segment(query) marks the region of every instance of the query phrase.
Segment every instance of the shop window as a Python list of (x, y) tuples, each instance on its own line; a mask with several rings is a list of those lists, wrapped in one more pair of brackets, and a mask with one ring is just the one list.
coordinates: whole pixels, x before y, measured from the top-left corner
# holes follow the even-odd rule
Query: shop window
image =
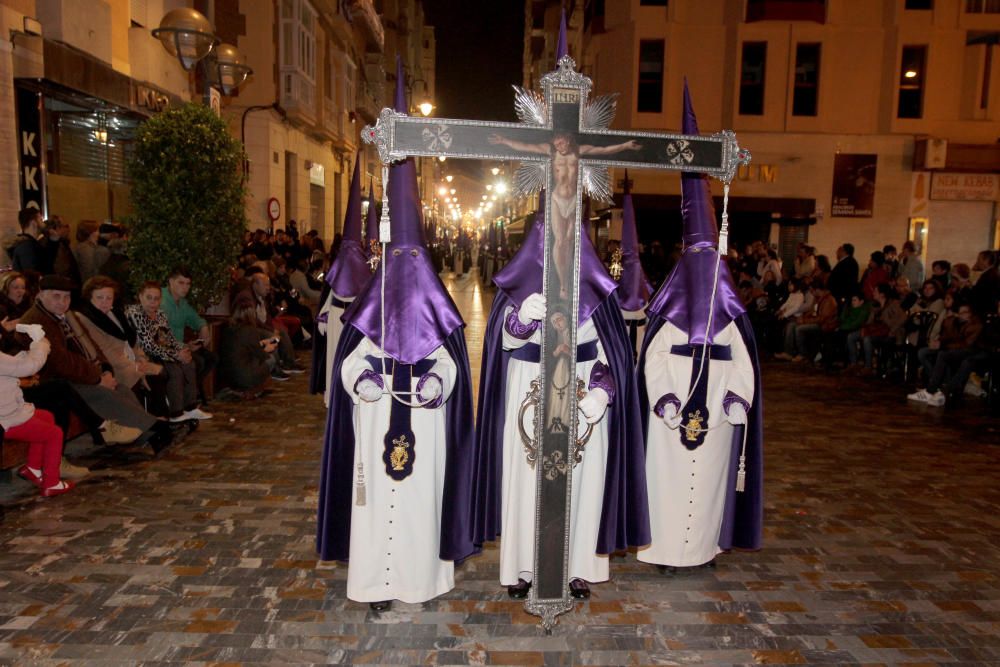
[(820, 23), (825, 23), (826, 5), (825, 0), (747, 0), (746, 7), (746, 22), (765, 21), (812, 21)]
[(965, 0), (965, 13), (972, 13), (993, 14), (1000, 13), (1000, 0)]
[(902, 52), (899, 82), (897, 117), (903, 119), (917, 119), (922, 117), (922, 107), (924, 90), (927, 46), (921, 45), (919, 46), (904, 46)]
[(740, 85), (739, 110), (740, 115), (763, 115), (764, 110), (765, 77), (767, 46), (767, 42), (746, 42), (743, 44)]
[(818, 105), (819, 75), (821, 46), (817, 43), (796, 45), (796, 62), (795, 66), (792, 115), (797, 116), (816, 116)]
[(933, 10), (933, 0), (905, 0), (905, 10)]
[(663, 40), (641, 40), (639, 52), (638, 97), (637, 111), (657, 113), (662, 112), (663, 79), (664, 57), (665, 44)]
[(668, 0), (640, 0), (640, 6), (653, 6), (666, 7), (668, 4)]

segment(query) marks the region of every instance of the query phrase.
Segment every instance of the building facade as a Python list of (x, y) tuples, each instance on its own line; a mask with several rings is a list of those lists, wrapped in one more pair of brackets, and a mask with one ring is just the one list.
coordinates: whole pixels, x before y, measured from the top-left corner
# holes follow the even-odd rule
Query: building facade
[(129, 215), (129, 181), (126, 171), (134, 131), (144, 118), (170, 107), (201, 98), (202, 74), (186, 72), (151, 33), (166, 13), (178, 7), (192, 7), (208, 17), (219, 40), (237, 46), (255, 72), (237, 92), (221, 99), (220, 113), (247, 151), (247, 213), (251, 228), (282, 228), (295, 219), (301, 232), (315, 229), (328, 243), (342, 227), (349, 181), (359, 148), (367, 179), (381, 190), (379, 162), (374, 149), (359, 144), (361, 127), (376, 120), (380, 109), (391, 104), (395, 77), (395, 55), (402, 55), (411, 99), (434, 99), (434, 28), (425, 24), (420, 0), (80, 0), (0, 0), (0, 24), (11, 37), (0, 49), (0, 149), (7, 158), (0, 169), (0, 239), (17, 234), (17, 210), (36, 205), (46, 216), (59, 214), (74, 227), (81, 219), (118, 220)]
[[(888, 243), (898, 246), (907, 238), (920, 241), (925, 258), (971, 262), (979, 250), (997, 245), (997, 209), (1000, 179), (1000, 68), (996, 67), (1000, 34), (1000, 3), (983, 0), (806, 0), (794, 3), (771, 0), (726, 0), (708, 3), (695, 0), (575, 0), (570, 8), (569, 50), (594, 82), (594, 94), (620, 92), (616, 127), (667, 131), (679, 130), (684, 80), (689, 83), (702, 134), (731, 128), (753, 155), (753, 165), (739, 172), (730, 197), (731, 232), (736, 243), (767, 239), (787, 259), (801, 240), (832, 257), (838, 244), (852, 242), (860, 258)], [(630, 173), (642, 237), (676, 241), (680, 234), (678, 176), (648, 171)], [(543, 0), (527, 0), (525, 84), (532, 85), (553, 66), (560, 6)]]

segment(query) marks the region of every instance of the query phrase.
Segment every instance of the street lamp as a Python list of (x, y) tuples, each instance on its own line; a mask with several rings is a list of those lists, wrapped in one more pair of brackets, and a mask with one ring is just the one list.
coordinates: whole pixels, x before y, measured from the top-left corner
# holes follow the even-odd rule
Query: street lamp
[(248, 76), (252, 74), (252, 69), (247, 65), (246, 58), (235, 46), (222, 42), (205, 60), (206, 78), (209, 84), (218, 88), (227, 96), (231, 95), (244, 83)]
[(224, 95), (232, 95), (254, 71), (247, 65), (246, 57), (233, 45), (220, 43), (219, 38), (214, 34), (211, 24), (205, 16), (192, 8), (179, 8), (170, 11), (163, 17), (158, 28), (152, 30), (152, 35), (160, 40), (166, 50), (177, 59), (185, 70), (190, 71), (200, 62), (204, 68), (205, 81), (204, 102), (209, 105), (211, 98), (210, 89), (217, 86)]
[(190, 8), (177, 8), (164, 15), (158, 28), (152, 30), (152, 35), (161, 41), (164, 47), (170, 54), (178, 59), (184, 69), (189, 71), (213, 49), (219, 42), (208, 19), (198, 11)]

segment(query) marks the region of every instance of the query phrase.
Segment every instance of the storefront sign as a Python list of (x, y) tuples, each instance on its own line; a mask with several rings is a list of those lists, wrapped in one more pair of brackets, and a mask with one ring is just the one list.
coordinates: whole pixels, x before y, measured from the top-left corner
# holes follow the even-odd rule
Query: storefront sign
[(742, 164), (737, 169), (736, 179), (742, 181), (768, 183), (773, 183), (776, 181), (778, 170), (776, 165), (768, 164), (752, 164), (748, 165)]
[(132, 91), (133, 99), (132, 101), (135, 106), (146, 108), (152, 111), (158, 112), (162, 111), (168, 107), (170, 103), (170, 99), (168, 95), (141, 84), (134, 84)]
[(19, 182), (22, 208), (36, 208), (46, 215), (45, 204), (45, 190), (43, 161), (44, 153), (41, 131), (41, 96), (36, 92), (18, 87), (16, 91), (16, 98), (18, 129), (17, 137), (20, 162)]
[(853, 154), (837, 153), (835, 157), (833, 178), (831, 216), (836, 217), (872, 217), (873, 213), (877, 163), (877, 154)]
[(932, 174), (930, 193), (930, 199), (935, 200), (984, 201), (996, 201), (1000, 195), (1000, 175), (994, 174), (968, 174), (936, 172)]

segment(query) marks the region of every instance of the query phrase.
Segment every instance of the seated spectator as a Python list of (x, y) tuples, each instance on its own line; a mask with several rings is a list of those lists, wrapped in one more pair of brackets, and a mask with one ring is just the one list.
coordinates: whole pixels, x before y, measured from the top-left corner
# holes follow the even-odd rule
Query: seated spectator
[(41, 290), (33, 305), (20, 320), (25, 324), (41, 324), (51, 344), (51, 352), (39, 375), (42, 382), (55, 378), (68, 381), (90, 408), (102, 418), (138, 430), (139, 434), (135, 444), (150, 444), (157, 453), (171, 443), (174, 436), (168, 426), (145, 411), (129, 388), (118, 384), (114, 377), (113, 368), (90, 337), (74, 313), (69, 310), (72, 286), (68, 279), (51, 275), (44, 277), (40, 283)]
[(908, 313), (917, 301), (920, 295), (913, 291), (909, 279), (903, 276), (900, 276), (895, 279), (894, 284), (896, 295), (900, 302), (900, 307)]
[(810, 278), (810, 282), (820, 282), (829, 285), (829, 280), (832, 275), (832, 268), (829, 260), (826, 255), (818, 255), (816, 258), (816, 267)]
[(805, 243), (799, 243), (796, 251), (796, 255), (794, 259), (794, 277), (800, 279), (811, 278), (816, 268), (815, 248), (812, 247)]
[(897, 256), (897, 250), (895, 246), (891, 244), (884, 246), (882, 251), (883, 259), (883, 265), (887, 272), (890, 281), (898, 276), (899, 268), (899, 260)]
[(777, 311), (776, 316), (781, 321), (796, 317), (807, 309), (802, 279), (796, 278), (791, 278), (788, 282), (788, 295)]
[(944, 290), (939, 282), (935, 279), (927, 279), (922, 285), (919, 297), (908, 310), (911, 313), (925, 311), (932, 311), (939, 315), (944, 311), (944, 301), (943, 303)]
[(864, 365), (863, 374), (871, 374), (875, 371), (873, 365), (875, 348), (902, 342), (905, 329), (906, 315), (891, 285), (887, 283), (882, 283), (876, 286), (873, 307), (868, 323), (861, 329), (861, 339), (864, 356)]
[(956, 314), (947, 318), (942, 326), (940, 338), (927, 349), (936, 350), (935, 354), (918, 354), (925, 372), (926, 387), (906, 396), (909, 400), (926, 403), (936, 407), (944, 406), (949, 396), (941, 389), (947, 389), (953, 396), (964, 389), (965, 380), (957, 389), (948, 382), (955, 377), (963, 362), (977, 354), (980, 350), (976, 345), (983, 328), (982, 324), (970, 305), (961, 303)]
[(162, 366), (167, 377), (166, 391), (170, 422), (211, 419), (212, 415), (198, 408), (196, 369), (191, 351), (182, 343), (175, 338), (165, 314), (160, 309), (162, 293), (159, 283), (147, 280), (138, 291), (139, 303), (126, 306), (124, 313), (130, 326), (134, 329), (138, 344), (149, 360)]
[(272, 263), (273, 273), (269, 273), (272, 287), (271, 300), (279, 309), (279, 315), (283, 318), (288, 317), (297, 320), (290, 325), (289, 329), (294, 342), (298, 342), (297, 337), (307, 340), (312, 337), (309, 331), (312, 327), (314, 309), (310, 307), (298, 290), (292, 285), (290, 263), (286, 263), (283, 258), (275, 258)]
[(815, 312), (803, 314), (800, 318), (795, 331), (796, 349), (798, 353), (792, 360), (797, 362), (814, 360), (818, 352), (823, 336), (835, 331), (838, 325), (838, 306), (836, 301), (825, 284), (817, 283), (812, 286), (813, 297), (816, 303)]
[(868, 267), (861, 280), (861, 285), (863, 294), (866, 300), (874, 301), (876, 288), (879, 284), (886, 284), (890, 282), (890, 274), (885, 265), (885, 259), (882, 252), (876, 251), (871, 254)]
[(848, 363), (848, 371), (860, 371), (864, 366), (859, 363), (859, 347), (861, 343), (863, 329), (870, 319), (871, 313), (871, 304), (865, 300), (859, 292), (851, 296), (850, 302), (841, 312), (839, 318), (839, 330), (844, 337)]
[(941, 285), (942, 293), (950, 287), (950, 275), (952, 266), (950, 262), (946, 260), (936, 260), (932, 263), (931, 270), (932, 272), (930, 278), (936, 281)]
[(307, 272), (307, 265), (303, 260), (297, 264), (288, 263), (288, 275), (291, 288), (298, 293), (302, 302), (314, 310), (318, 307), (322, 289), (322, 285), (315, 281)]
[(73, 250), (79, 270), (81, 280), (85, 281), (94, 276), (99, 274), (100, 267), (106, 262), (110, 255), (107, 248), (98, 244), (99, 231), (100, 225), (95, 220), (82, 220), (77, 227), (76, 236), (77, 243)]
[(8, 271), (0, 275), (0, 321), (2, 321), (2, 330), (0, 330), (0, 351), (9, 352), (17, 347), (14, 343), (13, 338), (15, 326), (20, 318), (30, 306), (30, 300), (27, 296), (26, 279), (19, 271)]
[[(956, 372), (948, 382), (944, 390), (945, 395), (954, 399), (958, 399), (964, 394), (965, 388), (973, 372), (983, 374), (989, 372), (996, 372), (995, 369), (1000, 368), (1000, 303), (998, 303), (998, 311), (989, 316), (983, 326), (982, 332), (976, 340), (973, 354), (961, 361)], [(1000, 378), (993, 377), (990, 382), (999, 382)]]
[[(141, 399), (151, 395), (151, 385), (147, 378), (163, 375), (162, 382), (153, 381), (152, 386), (162, 389), (152, 397), (152, 404), (166, 406), (165, 388), (167, 380), (164, 367), (148, 360), (138, 343), (136, 334), (126, 317), (123, 309), (115, 304), (118, 285), (110, 278), (96, 275), (85, 283), (82, 292), (83, 301), (78, 316), (90, 336), (112, 366), (116, 381), (132, 390)], [(161, 409), (149, 408), (150, 412), (157, 414), (168, 414)]]
[(281, 381), (287, 380), (289, 376), (280, 371), (277, 354), (278, 342), (273, 332), (260, 327), (257, 320), (256, 306), (253, 301), (243, 298), (234, 303), (229, 323), (223, 332), (219, 370), (229, 387), (240, 393), (242, 398), (247, 399), (256, 398), (264, 390), (270, 379)]
[(966, 263), (957, 263), (952, 266), (949, 291), (954, 291), (959, 301), (968, 302), (971, 294), (972, 285), (971, 274), (971, 269)]
[(253, 266), (248, 269), (244, 278), (246, 287), (239, 292), (234, 299), (234, 303), (241, 300), (251, 302), (255, 304), (258, 326), (275, 333), (271, 334), (279, 338), (278, 355), (280, 366), (276, 374), (289, 373), (301, 373), (305, 370), (296, 362), (294, 348), (289, 329), (290, 322), (285, 318), (280, 317), (280, 308), (275, 307), (271, 299), (271, 286), (270, 279), (259, 266)]
[(50, 497), (66, 493), (74, 487), (73, 482), (59, 479), (63, 444), (63, 431), (55, 424), (53, 415), (45, 410), (36, 409), (31, 403), (25, 402), (19, 383), (20, 378), (32, 376), (39, 371), (46, 362), (50, 347), (41, 326), (27, 327), (31, 342), (28, 350), (13, 356), (0, 352), (0, 425), (4, 433), (3, 437), (29, 442), (27, 463), (19, 468), (18, 474), (37, 487), (43, 497)]
[(188, 302), (187, 297), (192, 287), (192, 274), (186, 266), (178, 266), (173, 269), (167, 279), (167, 285), (163, 287), (160, 308), (166, 317), (171, 331), (177, 341), (183, 342), (187, 341), (186, 330), (194, 332), (196, 337), (186, 343), (195, 363), (196, 375), (199, 397), (205, 403), (204, 380), (218, 364), (218, 355), (207, 347), (211, 339), (211, 331), (206, 320), (202, 318)]

